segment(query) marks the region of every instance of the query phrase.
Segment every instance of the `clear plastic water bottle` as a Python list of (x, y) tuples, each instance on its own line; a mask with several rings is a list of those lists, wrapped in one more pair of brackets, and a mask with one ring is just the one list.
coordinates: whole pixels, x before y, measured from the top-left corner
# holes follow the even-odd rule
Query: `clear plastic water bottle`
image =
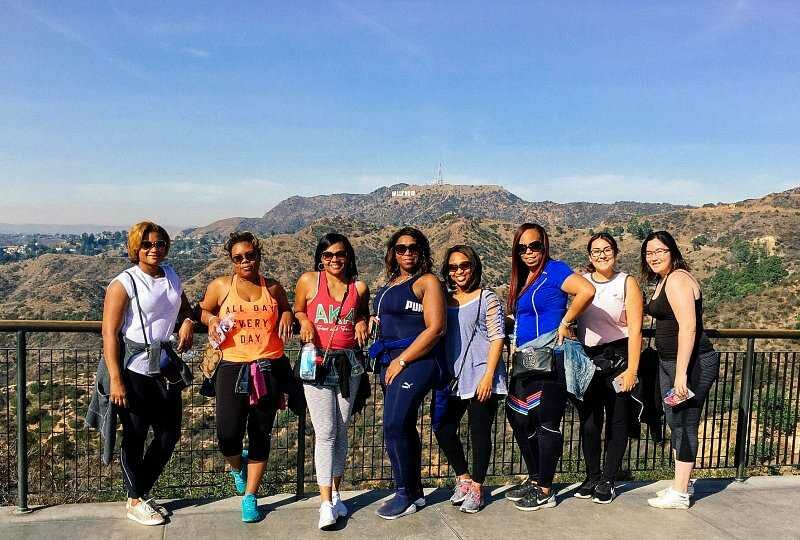
[(299, 360), (300, 364), (300, 378), (304, 380), (314, 380), (316, 375), (316, 361), (317, 353), (315, 345), (312, 343), (307, 343), (301, 348)]

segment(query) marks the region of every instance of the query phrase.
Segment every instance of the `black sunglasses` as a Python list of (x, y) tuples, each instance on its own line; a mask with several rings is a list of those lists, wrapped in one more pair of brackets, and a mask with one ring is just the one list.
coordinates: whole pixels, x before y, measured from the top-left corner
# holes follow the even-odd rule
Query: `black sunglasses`
[(347, 251), (338, 251), (334, 252), (326, 251), (322, 251), (321, 258), (326, 261), (330, 261), (335, 257), (341, 259), (347, 258)]
[(454, 273), (459, 270), (466, 271), (471, 270), (473, 266), (472, 262), (468, 261), (464, 261), (458, 264), (448, 264), (448, 269), (449, 273)]
[(148, 250), (154, 247), (157, 249), (166, 249), (167, 243), (163, 240), (158, 240), (153, 242), (148, 240), (142, 240), (140, 245), (140, 249)]
[(395, 244), (394, 249), (397, 254), (402, 256), (408, 252), (410, 255), (419, 254), (419, 248), (418, 244), (414, 243), (415, 244)]
[(255, 251), (250, 251), (243, 254), (232, 255), (232, 259), (235, 264), (241, 264), (246, 260), (250, 262), (258, 261), (260, 255)]
[(537, 240), (526, 244), (521, 243), (516, 246), (517, 253), (521, 255), (526, 253), (529, 250), (535, 252), (543, 252), (545, 247), (543, 241)]

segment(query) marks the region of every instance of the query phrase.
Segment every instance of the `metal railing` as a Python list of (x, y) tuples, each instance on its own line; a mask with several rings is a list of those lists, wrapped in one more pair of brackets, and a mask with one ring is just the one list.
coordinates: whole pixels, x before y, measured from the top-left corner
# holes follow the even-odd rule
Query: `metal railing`
[[(0, 348), (0, 505), (15, 502), (19, 512), (27, 512), (30, 500), (41, 503), (121, 498), (123, 493), (118, 465), (101, 466), (99, 434), (86, 429), (82, 423), (93, 387), (95, 369), (102, 356), (100, 348), (28, 347), (30, 333), (68, 332), (100, 335), (100, 322), (46, 321), (0, 321), (0, 333), (16, 333), (16, 347)], [(800, 466), (800, 443), (797, 424), (800, 417), (800, 352), (755, 352), (755, 340), (800, 340), (800, 330), (706, 330), (711, 339), (745, 339), (745, 351), (722, 351), (719, 376), (708, 395), (699, 434), (698, 468), (727, 471), (743, 479), (753, 467)], [(213, 400), (199, 395), (199, 380), (184, 393), (184, 416), (180, 441), (156, 489), (160, 496), (183, 497), (219, 496), (230, 493), (222, 458), (216, 448)], [(313, 428), (304, 415), (298, 416), (282, 410), (276, 418), (267, 473), (262, 491), (292, 490), (302, 498), (306, 483), (313, 482), (313, 457), (305, 448), (313, 443)], [(351, 486), (370, 487), (391, 481), (391, 468), (384, 451), (382, 432), (382, 393), (373, 380), (372, 395), (363, 412), (352, 421), (349, 434), (350, 450), (345, 477)], [(631, 439), (623, 465), (623, 474), (668, 474), (673, 465), (668, 439), (658, 444), (643, 424), (641, 439)], [(500, 478), (526, 473), (503, 410), (500, 406), (493, 430), (494, 453), (488, 476)], [(563, 422), (564, 449), (558, 470), (564, 478), (584, 472), (576, 410), (569, 405)], [(418, 423), (427, 449), (423, 458), (423, 477), (429, 481), (444, 480), (451, 474), (431, 432), (427, 399)], [(184, 357), (193, 368), (200, 356), (196, 351)], [(287, 350), (291, 358), (297, 350)]]

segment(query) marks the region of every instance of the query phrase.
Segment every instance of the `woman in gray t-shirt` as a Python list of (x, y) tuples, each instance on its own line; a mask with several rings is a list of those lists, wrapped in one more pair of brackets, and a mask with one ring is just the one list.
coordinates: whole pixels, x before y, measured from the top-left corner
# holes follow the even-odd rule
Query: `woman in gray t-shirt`
[[(474, 514), (484, 506), (484, 499), (481, 487), (485, 479), (491, 455), (491, 430), (494, 423), (499, 396), (507, 394), (505, 365), (500, 361), (504, 337), (503, 323), (504, 319), (502, 304), (494, 292), (480, 288), (481, 276), (481, 261), (470, 246), (458, 245), (449, 249), (444, 260), (442, 276), (451, 291), (448, 297), (447, 330), (444, 342), (446, 358), (450, 373), (458, 380), (447, 400), (446, 409), (435, 431), (438, 443), (457, 476), (457, 483), (451, 500), (452, 504), (461, 504), (461, 511)], [(472, 445), (472, 472), (470, 473), (458, 432), (458, 426), (467, 411)]]

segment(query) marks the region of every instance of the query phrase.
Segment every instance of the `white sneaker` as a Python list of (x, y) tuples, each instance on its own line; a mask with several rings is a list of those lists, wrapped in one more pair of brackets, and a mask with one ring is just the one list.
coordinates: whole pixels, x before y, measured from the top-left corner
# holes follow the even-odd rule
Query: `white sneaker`
[[(690, 498), (694, 496), (695, 490), (695, 485), (696, 479), (690, 479), (687, 488), (687, 492)], [(662, 497), (666, 492), (668, 488), (664, 488), (654, 493), (658, 497)]]
[(346, 506), (342, 500), (339, 492), (335, 491), (332, 494), (332, 503), (338, 517), (346, 517), (348, 514), (348, 510)]
[(145, 501), (141, 501), (135, 506), (130, 504), (130, 500), (126, 503), (126, 511), (127, 518), (135, 521), (140, 524), (149, 526), (162, 525), (165, 521), (164, 517), (149, 504), (149, 500)]
[(690, 499), (689, 495), (680, 493), (669, 487), (662, 496), (655, 498), (648, 499), (648, 504), (652, 507), (666, 509), (688, 509), (690, 505)]
[(318, 525), (319, 529), (323, 530), (336, 524), (337, 518), (336, 510), (333, 504), (329, 502), (322, 502), (319, 511), (319, 521)]

